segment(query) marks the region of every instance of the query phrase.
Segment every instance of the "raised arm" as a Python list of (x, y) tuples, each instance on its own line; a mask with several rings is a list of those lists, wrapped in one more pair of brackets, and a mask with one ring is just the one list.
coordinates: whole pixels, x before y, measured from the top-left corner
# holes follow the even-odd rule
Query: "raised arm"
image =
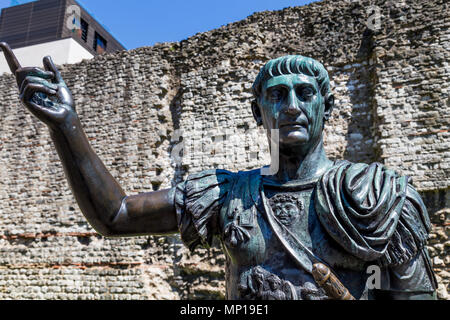
[(7, 43), (0, 43), (2, 49), (11, 71), (16, 77), (20, 93), (20, 99), (29, 111), (48, 126), (50, 134), (63, 165), (67, 179), (82, 212), (91, 225), (99, 233), (108, 237), (172, 233), (177, 231), (176, 216), (173, 201), (169, 195), (171, 190), (165, 190), (128, 197), (92, 149), (82, 128), (71, 93), (50, 57), (44, 57), (44, 70), (33, 67), (22, 68)]

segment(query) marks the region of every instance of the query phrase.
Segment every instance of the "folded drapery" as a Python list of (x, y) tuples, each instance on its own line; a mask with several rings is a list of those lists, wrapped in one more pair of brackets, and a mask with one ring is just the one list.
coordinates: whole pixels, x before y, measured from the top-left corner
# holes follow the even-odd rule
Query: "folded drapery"
[(317, 214), (323, 226), (332, 237), (346, 250), (357, 257), (365, 261), (378, 261), (380, 265), (399, 265), (413, 258), (425, 245), (431, 226), (426, 209), (418, 193), (408, 182), (408, 177), (402, 177), (378, 163), (370, 164), (353, 164), (347, 161), (340, 161), (322, 177), (317, 186), (314, 201)]

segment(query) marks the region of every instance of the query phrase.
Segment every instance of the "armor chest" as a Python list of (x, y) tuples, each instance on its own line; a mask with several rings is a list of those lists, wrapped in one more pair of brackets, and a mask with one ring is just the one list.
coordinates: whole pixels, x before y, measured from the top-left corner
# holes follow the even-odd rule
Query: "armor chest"
[(282, 244), (267, 220), (267, 210), (271, 210), (271, 214), (313, 253), (325, 261), (332, 267), (336, 269), (359, 273), (364, 269), (364, 263), (347, 253), (336, 243), (331, 238), (322, 227), (314, 210), (313, 199), (314, 185), (298, 190), (281, 190), (264, 186), (260, 196), (266, 198), (253, 203), (233, 203), (233, 199), (222, 208), (220, 221), (221, 239), (223, 247), (227, 257), (227, 285), (229, 298), (239, 298), (239, 286), (245, 285), (250, 273), (254, 272), (255, 268), (260, 268), (295, 286), (309, 286), (314, 290), (318, 290), (311, 275), (300, 267), (292, 258)]

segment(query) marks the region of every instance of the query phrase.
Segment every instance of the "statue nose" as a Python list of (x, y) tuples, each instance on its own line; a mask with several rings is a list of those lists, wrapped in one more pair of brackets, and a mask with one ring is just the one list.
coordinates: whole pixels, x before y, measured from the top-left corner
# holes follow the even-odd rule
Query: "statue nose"
[(292, 115), (298, 115), (301, 111), (299, 107), (297, 106), (299, 105), (293, 104), (289, 104), (285, 111), (287, 114)]
[(294, 91), (291, 91), (288, 98), (286, 102), (287, 102), (286, 107), (284, 111), (286, 113), (293, 116), (298, 115), (301, 111), (300, 107), (299, 109), (298, 101), (296, 95)]

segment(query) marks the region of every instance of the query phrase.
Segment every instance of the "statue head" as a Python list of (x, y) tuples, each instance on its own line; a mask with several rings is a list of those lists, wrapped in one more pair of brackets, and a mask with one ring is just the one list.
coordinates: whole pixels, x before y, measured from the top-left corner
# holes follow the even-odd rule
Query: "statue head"
[(268, 279), (269, 285), (271, 289), (272, 290), (274, 291), (280, 289), (282, 285), (281, 281), (282, 280), (275, 276), (270, 276)]
[(300, 215), (303, 212), (304, 208), (303, 202), (301, 200), (297, 195), (291, 194), (280, 193), (270, 198), (269, 201), (270, 206), (278, 220), (285, 225), (291, 225)]
[(334, 106), (334, 98), (331, 92), (328, 74), (323, 65), (314, 59), (298, 55), (290, 55), (271, 60), (263, 66), (253, 85), (253, 92), (255, 99), (252, 103), (252, 111), (258, 125), (263, 125), (270, 136), (271, 129), (279, 129), (279, 138), (280, 148), (301, 146), (307, 149), (322, 139), (322, 133), (325, 121), (329, 119)]

